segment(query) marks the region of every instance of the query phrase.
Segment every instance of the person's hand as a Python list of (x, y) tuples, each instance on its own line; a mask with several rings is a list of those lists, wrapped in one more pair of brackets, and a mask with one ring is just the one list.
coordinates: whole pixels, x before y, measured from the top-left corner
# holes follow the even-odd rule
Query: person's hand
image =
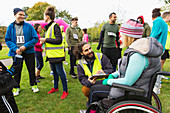
[(21, 51), (22, 50), (18, 49), (16, 50), (16, 54), (21, 55)]
[(26, 50), (26, 47), (25, 46), (21, 46), (20, 49), (21, 53), (22, 52)]
[(109, 79), (114, 79), (113, 75), (111, 73), (108, 78)]
[(97, 46), (97, 50), (101, 49), (100, 48), (100, 46)]
[(98, 70), (96, 74), (105, 74), (105, 73), (101, 68), (99, 71)]
[(46, 40), (46, 38), (40, 38), (40, 44), (43, 44)]
[(2, 71), (2, 66), (0, 66), (0, 71)]
[(97, 77), (94, 77), (92, 80), (91, 77), (89, 77), (88, 80), (90, 83), (95, 84)]
[(109, 85), (107, 83), (108, 79), (104, 79), (102, 83), (104, 85)]

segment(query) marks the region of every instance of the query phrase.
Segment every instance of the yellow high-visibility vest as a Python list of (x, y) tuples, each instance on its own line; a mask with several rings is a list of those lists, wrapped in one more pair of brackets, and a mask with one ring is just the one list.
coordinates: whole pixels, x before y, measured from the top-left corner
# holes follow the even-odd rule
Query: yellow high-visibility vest
[[(64, 49), (63, 40), (61, 44), (55, 44), (45, 43), (46, 49), (46, 56), (49, 58), (59, 58), (64, 57)], [(45, 38), (51, 38), (55, 39), (56, 38), (54, 32), (54, 27), (56, 24), (54, 21), (52, 24), (48, 29), (45, 35)]]
[(93, 63), (92, 74), (86, 63), (84, 63), (82, 59), (80, 60), (79, 60), (78, 64), (84, 69), (85, 75), (89, 77), (97, 73), (97, 70), (98, 72), (101, 68), (102, 70), (101, 61), (102, 57), (102, 53), (94, 53), (95, 57), (94, 64)]

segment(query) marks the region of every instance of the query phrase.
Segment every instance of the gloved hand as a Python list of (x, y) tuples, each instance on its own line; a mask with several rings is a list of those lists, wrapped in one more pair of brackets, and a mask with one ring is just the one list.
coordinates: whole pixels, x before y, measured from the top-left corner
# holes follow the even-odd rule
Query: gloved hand
[(109, 85), (107, 83), (108, 79), (104, 79), (102, 83), (104, 85)]
[(100, 48), (99, 44), (97, 47), (97, 50), (101, 49)]
[(109, 79), (114, 79), (114, 77), (111, 73), (108, 78)]

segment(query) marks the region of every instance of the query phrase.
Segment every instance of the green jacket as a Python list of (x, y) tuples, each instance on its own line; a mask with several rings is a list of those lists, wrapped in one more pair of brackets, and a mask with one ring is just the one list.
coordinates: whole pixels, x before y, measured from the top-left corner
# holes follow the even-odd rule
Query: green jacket
[(77, 32), (76, 28), (68, 27), (66, 30), (66, 39), (68, 46), (69, 47), (78, 45), (78, 39), (79, 41), (78, 36), (78, 30)]
[(151, 29), (148, 23), (144, 23), (143, 28), (144, 26), (143, 33), (142, 37), (149, 37), (151, 32)]

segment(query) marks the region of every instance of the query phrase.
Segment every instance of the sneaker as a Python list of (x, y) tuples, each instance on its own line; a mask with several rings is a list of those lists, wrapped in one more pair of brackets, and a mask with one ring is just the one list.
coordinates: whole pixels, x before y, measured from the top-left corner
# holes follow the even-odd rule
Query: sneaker
[(46, 78), (39, 75), (36, 77), (39, 79), (44, 79)]
[(50, 75), (53, 75), (53, 71), (52, 72), (51, 70)]
[(64, 63), (65, 65), (69, 65), (70, 64), (65, 61)]
[(61, 99), (65, 99), (68, 95), (68, 91), (67, 94), (64, 90), (63, 93), (61, 97), (59, 98)]
[(79, 113), (86, 113), (86, 110), (80, 110)]
[(160, 89), (158, 87), (154, 87), (153, 90), (156, 94), (160, 94)]
[(39, 83), (41, 82), (36, 76), (36, 82)]
[(70, 76), (74, 79), (77, 79), (77, 76), (76, 75), (72, 75)]
[(168, 80), (169, 80), (169, 78), (162, 75), (161, 78)]
[(39, 90), (37, 86), (38, 85), (34, 85), (33, 87), (32, 85), (32, 90), (34, 93), (39, 92)]
[[(52, 80), (52, 83), (54, 83), (54, 80)], [(57, 82), (60, 83), (60, 81)]]
[(20, 89), (18, 88), (13, 88), (13, 95), (15, 96), (19, 95)]
[(53, 88), (46, 94), (55, 93), (53, 92), (58, 91), (58, 89)]

